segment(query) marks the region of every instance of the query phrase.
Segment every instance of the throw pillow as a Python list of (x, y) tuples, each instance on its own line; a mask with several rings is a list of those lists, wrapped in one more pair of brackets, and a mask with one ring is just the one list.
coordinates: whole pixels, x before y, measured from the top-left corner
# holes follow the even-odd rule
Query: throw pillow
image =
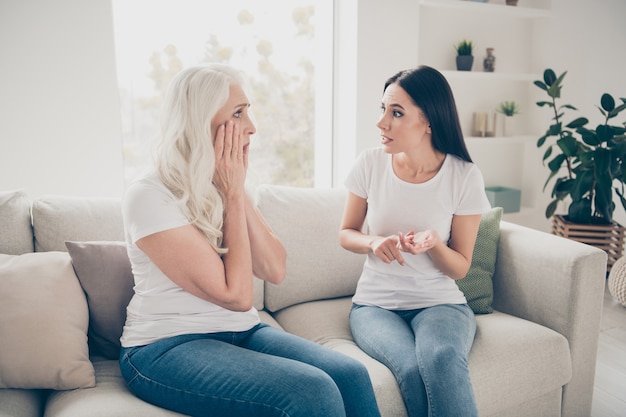
[(0, 388), (43, 389), (65, 390), (95, 386), (95, 375), (93, 366), (90, 361), (87, 342), (88, 312), (87, 302), (72, 268), (70, 257), (65, 252), (46, 252), (18, 255), (0, 254), (0, 340), (2, 345), (0, 357)]
[(126, 318), (126, 308), (133, 294), (134, 281), (130, 263), (124, 242), (110, 241), (73, 242), (64, 242), (71, 257), (75, 272), (86, 295), (89, 307), (89, 345), (93, 354), (98, 354), (110, 359), (118, 359), (120, 350), (120, 338)]
[(466, 277), (456, 282), (458, 286), (465, 295), (469, 305), (476, 314), (487, 314), (493, 312), (492, 304), (493, 300), (493, 282), (492, 280), (495, 269), (496, 257), (500, 233), (500, 223), (503, 211), (502, 207), (496, 207), (482, 215), (477, 237), (473, 253), (472, 264)]

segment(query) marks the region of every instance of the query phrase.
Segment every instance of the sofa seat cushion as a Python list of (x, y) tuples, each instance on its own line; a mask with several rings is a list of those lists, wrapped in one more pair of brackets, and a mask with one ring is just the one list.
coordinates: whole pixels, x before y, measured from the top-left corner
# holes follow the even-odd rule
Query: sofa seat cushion
[(31, 226), (30, 201), (26, 193), (22, 190), (0, 192), (0, 253), (14, 255), (18, 255), (35, 251), (34, 250), (33, 231)]
[(94, 360), (93, 364), (96, 372), (96, 384), (94, 388), (65, 391), (56, 391), (50, 394), (46, 409), (46, 417), (126, 417), (130, 416), (137, 417), (166, 417), (183, 415), (150, 404), (136, 397), (128, 390), (120, 372), (118, 360)]
[[(498, 311), (488, 315), (477, 315), (477, 333), (470, 355), (470, 370), (479, 411), (483, 415), (492, 415), (534, 398), (538, 398), (558, 390), (571, 379), (572, 374), (568, 341), (563, 336), (545, 327)], [(279, 324), (288, 331), (333, 349), (353, 343), (349, 326), (349, 313), (351, 306), (351, 299), (347, 297), (338, 299), (308, 302), (286, 308), (274, 314)], [(371, 370), (376, 368), (369, 362), (364, 362), (370, 371), (375, 386), (382, 386), (377, 378), (388, 378), (392, 374)], [(384, 381), (384, 389), (393, 391), (397, 390), (397, 384)], [(382, 395), (392, 395), (389, 391)]]
[(5, 417), (41, 417), (44, 413), (44, 404), (48, 391), (37, 389), (0, 389), (0, 416)]
[(385, 417), (406, 417), (407, 415), (398, 386), (393, 375), (386, 366), (372, 358), (360, 349), (353, 340), (349, 326), (348, 317), (352, 300), (348, 297), (341, 298), (310, 302), (295, 305), (284, 309), (274, 314), (276, 321), (287, 331), (359, 360), (365, 365), (369, 373), (381, 414)]

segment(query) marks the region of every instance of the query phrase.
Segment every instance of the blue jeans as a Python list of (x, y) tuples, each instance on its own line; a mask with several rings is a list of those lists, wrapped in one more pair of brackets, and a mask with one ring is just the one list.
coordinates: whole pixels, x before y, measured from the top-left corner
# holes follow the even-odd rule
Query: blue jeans
[(478, 416), (468, 365), (468, 357), (476, 331), (476, 322), (474, 314), (468, 305), (445, 304), (416, 310), (395, 311), (369, 306), (353, 305), (350, 315), (350, 324), (354, 339), (361, 349), (388, 367), (394, 375), (399, 385), (409, 417), (450, 417), (454, 416), (465, 417)]
[(296, 336), (260, 323), (249, 331), (182, 335), (161, 340), (145, 346), (122, 348), (120, 362), (122, 374), (129, 388), (137, 397), (158, 406), (193, 416), (320, 417), (346, 416), (351, 417), (380, 416), (370, 379), (365, 367), (356, 360)]

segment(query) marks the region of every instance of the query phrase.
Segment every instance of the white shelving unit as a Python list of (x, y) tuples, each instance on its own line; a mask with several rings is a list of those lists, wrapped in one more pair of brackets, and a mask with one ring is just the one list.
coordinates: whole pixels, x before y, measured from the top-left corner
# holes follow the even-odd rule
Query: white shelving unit
[[(541, 133), (532, 131), (531, 117), (534, 111), (536, 90), (533, 81), (542, 78), (543, 69), (535, 65), (533, 52), (535, 24), (539, 21), (552, 15), (550, 0), (522, 0), (518, 6), (506, 6), (504, 0), (490, 0), (486, 2), (463, 0), (419, 0), (419, 15), (418, 64), (431, 66), (441, 71), (453, 89), (463, 131), (472, 157), (484, 174), (486, 186), (504, 186), (522, 189), (522, 210), (518, 213), (505, 214), (505, 219), (523, 224), (528, 217), (542, 214), (543, 206), (537, 207), (532, 197), (537, 188), (544, 185), (534, 182), (534, 175), (528, 180), (528, 170), (542, 160), (537, 154), (536, 142)], [(456, 71), (454, 45), (463, 39), (472, 40), (474, 60), (472, 71)], [(490, 127), (494, 114), (499, 119), (494, 137), (472, 137), (473, 117), (474, 112), (488, 112)], [(521, 106), (521, 114), (506, 119), (506, 136), (503, 136), (502, 125), (505, 116), (496, 112), (497, 105), (506, 100), (514, 100)], [(496, 59), (494, 72), (484, 72), (483, 62), (488, 46), (493, 48)]]

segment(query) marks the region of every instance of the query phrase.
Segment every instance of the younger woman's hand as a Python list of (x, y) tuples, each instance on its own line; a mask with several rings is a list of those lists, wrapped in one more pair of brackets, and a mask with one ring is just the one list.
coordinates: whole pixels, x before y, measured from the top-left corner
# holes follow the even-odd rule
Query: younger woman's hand
[(427, 251), (434, 247), (437, 242), (438, 238), (436, 231), (432, 230), (427, 230), (426, 231), (415, 233), (413, 230), (405, 234), (401, 233), (398, 233), (398, 239), (397, 248), (401, 251), (413, 254), (419, 254)]
[(404, 259), (402, 255), (398, 246), (398, 236), (393, 235), (388, 237), (379, 237), (372, 241), (371, 245), (371, 249), (374, 254), (383, 261), (388, 264), (396, 260), (400, 265), (404, 265)]
[(215, 171), (213, 181), (216, 186), (223, 194), (226, 197), (234, 193), (242, 192), (244, 188), (247, 166), (247, 153), (244, 149), (244, 142), (238, 126), (231, 121), (227, 121), (224, 125), (220, 125), (216, 133), (216, 138), (214, 146), (215, 156)]

